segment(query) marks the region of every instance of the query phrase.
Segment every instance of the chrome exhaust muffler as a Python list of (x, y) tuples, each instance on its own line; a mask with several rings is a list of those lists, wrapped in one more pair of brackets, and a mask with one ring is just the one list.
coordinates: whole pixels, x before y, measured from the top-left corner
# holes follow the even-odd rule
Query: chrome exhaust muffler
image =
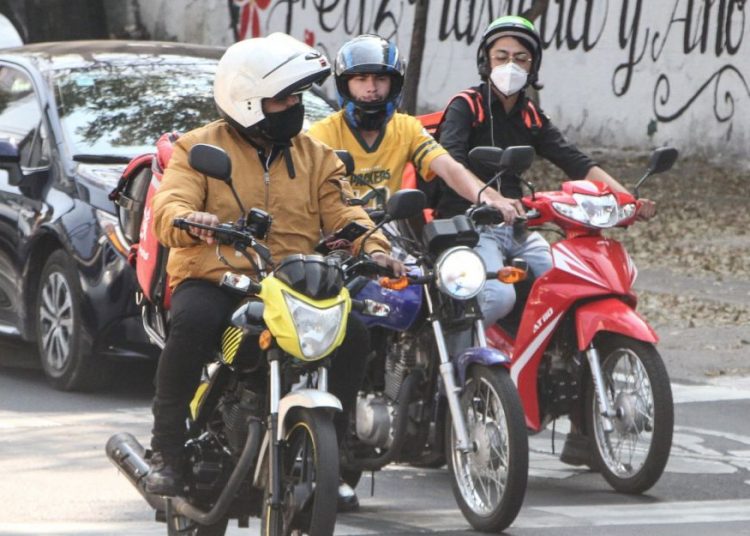
[(154, 510), (166, 511), (166, 501), (164, 497), (148, 493), (145, 488), (145, 477), (151, 468), (146, 460), (146, 450), (131, 433), (119, 433), (110, 437), (105, 448), (107, 455), (114, 465), (118, 467)]

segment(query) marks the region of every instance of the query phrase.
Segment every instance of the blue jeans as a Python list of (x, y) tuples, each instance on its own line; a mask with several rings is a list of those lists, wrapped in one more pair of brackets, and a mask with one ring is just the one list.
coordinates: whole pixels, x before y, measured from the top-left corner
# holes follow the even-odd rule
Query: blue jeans
[[(513, 237), (513, 227), (509, 225), (489, 226), (480, 228), (480, 240), (475, 250), (483, 259), (488, 271), (497, 271), (509, 261), (514, 258), (520, 257), (528, 263), (529, 268), (535, 277), (539, 277), (552, 267), (552, 261), (550, 247), (546, 240), (538, 233), (532, 233), (521, 243), (515, 241)], [(488, 280), (482, 292), (479, 296), (479, 304), (485, 319), (485, 325), (489, 326), (510, 313), (514, 306), (516, 297), (513, 285), (494, 280)]]

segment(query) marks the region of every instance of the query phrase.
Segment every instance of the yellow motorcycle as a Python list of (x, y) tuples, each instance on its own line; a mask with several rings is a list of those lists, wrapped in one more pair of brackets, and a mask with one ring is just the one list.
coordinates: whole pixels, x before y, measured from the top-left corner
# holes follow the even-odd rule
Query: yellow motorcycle
[[(263, 536), (295, 534), (332, 535), (336, 519), (339, 455), (332, 415), (342, 409), (340, 401), (327, 391), (329, 358), (343, 341), (352, 304), (337, 260), (317, 255), (291, 255), (273, 267), (269, 250), (261, 243), (271, 223), (269, 215), (254, 208), (237, 223), (205, 226), (178, 219), (173, 223), (179, 228), (200, 227), (213, 231), (218, 244), (230, 244), (256, 267), (257, 279), (228, 271), (220, 284), (248, 298), (234, 312), (229, 326), (224, 331), (216, 359), (205, 367), (203, 379), (190, 405), (189, 438), (184, 447), (189, 466), (183, 493), (173, 499), (147, 493), (143, 477), (148, 473), (150, 453), (129, 433), (116, 434), (109, 439), (105, 452), (156, 511), (157, 520), (166, 521), (169, 535), (224, 536), (229, 519), (238, 519), (239, 527), (247, 527), (251, 516), (260, 517)], [(231, 185), (229, 156), (219, 148), (198, 144), (191, 152), (191, 166), (205, 174)], [(261, 366), (266, 372), (266, 392), (256, 392)]]

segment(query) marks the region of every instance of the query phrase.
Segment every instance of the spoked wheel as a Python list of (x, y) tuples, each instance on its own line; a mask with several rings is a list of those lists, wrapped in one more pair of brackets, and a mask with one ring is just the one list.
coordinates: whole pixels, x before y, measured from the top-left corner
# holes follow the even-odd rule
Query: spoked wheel
[(605, 419), (599, 412), (594, 385), (590, 382), (587, 394), (586, 409), (587, 426), (594, 444), (594, 456), (604, 477), (615, 490), (625, 493), (640, 493), (652, 487), (659, 479), (666, 465), (671, 448), (673, 429), (673, 403), (670, 383), (663, 361), (653, 345), (618, 335), (610, 334), (597, 341), (606, 393), (617, 416), (611, 420), (613, 431), (605, 432)]
[(450, 418), (446, 426), (446, 447), (451, 448), (446, 454), (454, 495), (463, 514), (475, 530), (497, 532), (504, 530), (514, 521), (521, 507), (525, 493), (528, 473), (528, 441), (523, 410), (515, 387), (506, 370), (474, 365), (467, 376), (460, 402), (473, 450), (467, 453), (461, 452), (457, 447), (457, 439)]
[(298, 409), (290, 419), (280, 461), (281, 469), (282, 505), (276, 510), (270, 506), (270, 490), (266, 489), (265, 509), (262, 521), (262, 536), (308, 535), (313, 536), (325, 536), (332, 535), (335, 527), (339, 476), (339, 456), (335, 431), (330, 416), (321, 411)]

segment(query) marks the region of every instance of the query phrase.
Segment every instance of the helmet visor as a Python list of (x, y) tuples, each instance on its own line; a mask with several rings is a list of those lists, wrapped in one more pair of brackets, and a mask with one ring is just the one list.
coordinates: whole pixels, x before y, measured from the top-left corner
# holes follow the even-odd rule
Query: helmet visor
[(395, 74), (396, 68), (395, 64), (398, 60), (396, 57), (397, 53), (396, 48), (383, 41), (382, 45), (373, 41), (359, 43), (344, 48), (341, 53), (337, 67), (342, 69), (336, 74), (363, 73), (384, 73)]

